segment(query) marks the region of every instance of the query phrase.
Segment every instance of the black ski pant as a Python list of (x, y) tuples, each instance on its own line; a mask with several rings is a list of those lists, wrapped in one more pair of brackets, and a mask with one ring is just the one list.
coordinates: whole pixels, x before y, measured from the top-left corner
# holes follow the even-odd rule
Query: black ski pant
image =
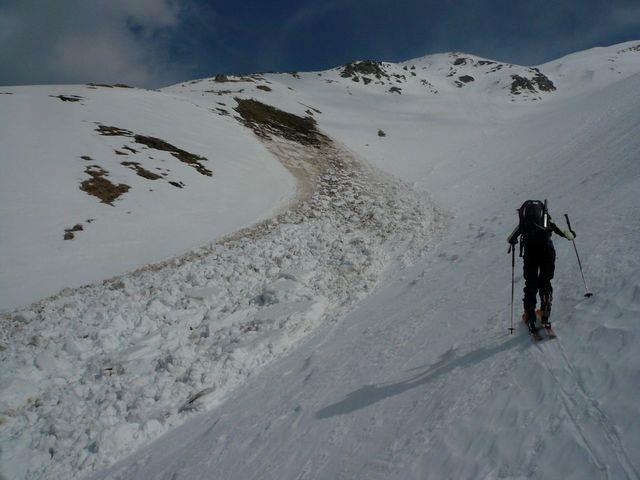
[(551, 301), (553, 291), (551, 281), (554, 275), (556, 253), (552, 241), (550, 240), (537, 244), (524, 245), (524, 256), (523, 260), (525, 285), (523, 291), (524, 293), (523, 304), (525, 312), (529, 315), (534, 314), (537, 301), (536, 297), (539, 292), (541, 300), (546, 296)]

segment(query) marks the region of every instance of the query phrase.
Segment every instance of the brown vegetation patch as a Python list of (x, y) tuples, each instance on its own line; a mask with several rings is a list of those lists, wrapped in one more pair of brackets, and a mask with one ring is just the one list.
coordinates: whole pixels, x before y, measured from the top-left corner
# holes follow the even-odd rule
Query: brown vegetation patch
[(271, 88), (265, 85), (259, 85), (255, 88), (262, 90), (266, 92), (271, 92), (272, 90)]
[(96, 165), (86, 166), (85, 171), (91, 178), (83, 181), (80, 185), (80, 189), (91, 195), (97, 197), (103, 203), (113, 206), (113, 202), (120, 196), (128, 191), (131, 188), (125, 184), (114, 184), (104, 177), (108, 175), (107, 171)]
[(318, 131), (316, 121), (310, 117), (301, 117), (278, 109), (272, 106), (264, 104), (254, 99), (241, 99), (236, 97), (235, 99), (238, 104), (235, 110), (242, 118), (244, 124), (253, 130), (259, 136), (267, 138), (271, 135), (275, 135), (307, 145), (318, 145), (322, 140), (326, 140), (326, 137)]
[(212, 176), (212, 172), (199, 162), (208, 160), (206, 158), (183, 150), (161, 139), (154, 137), (135, 134), (128, 130), (115, 127), (98, 124), (97, 130), (101, 135), (110, 136), (120, 136), (133, 137), (135, 142), (157, 150), (166, 151), (182, 162), (194, 168), (203, 175), (208, 176)]
[(161, 139), (154, 137), (139, 135), (134, 135), (135, 142), (157, 150), (167, 151), (173, 156), (182, 162), (196, 169), (201, 174), (207, 176), (212, 176), (212, 172), (199, 162), (208, 160), (206, 158), (186, 151), (172, 145)]
[(136, 172), (136, 174), (144, 178), (152, 180), (156, 180), (162, 178), (161, 176), (154, 173), (144, 168), (140, 163), (131, 161), (124, 161), (126, 162), (121, 162), (121, 166), (122, 165)]
[(103, 125), (99, 124), (97, 130), (101, 135), (108, 136), (132, 136), (134, 133), (128, 130), (116, 127)]

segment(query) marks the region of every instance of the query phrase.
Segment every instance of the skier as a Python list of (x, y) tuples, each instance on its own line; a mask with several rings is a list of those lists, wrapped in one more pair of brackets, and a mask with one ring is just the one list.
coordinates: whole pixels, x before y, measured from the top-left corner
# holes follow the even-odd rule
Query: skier
[(552, 301), (552, 288), (551, 281), (554, 275), (556, 254), (551, 238), (552, 232), (572, 241), (576, 235), (571, 231), (562, 229), (552, 222), (547, 209), (547, 201), (528, 200), (518, 209), (519, 219), (519, 224), (507, 239), (511, 250), (520, 240), (520, 255), (523, 259), (523, 272), (525, 281), (523, 302), (525, 317), (531, 335), (537, 335), (536, 318), (535, 312), (538, 292), (541, 300), (541, 322), (544, 327), (550, 328), (549, 319)]

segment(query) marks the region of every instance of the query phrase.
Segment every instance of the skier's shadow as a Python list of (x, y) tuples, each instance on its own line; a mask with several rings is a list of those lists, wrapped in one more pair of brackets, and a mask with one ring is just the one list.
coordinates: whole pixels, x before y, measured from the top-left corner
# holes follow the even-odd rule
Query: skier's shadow
[[(342, 400), (319, 410), (314, 416), (318, 419), (324, 419), (339, 415), (344, 415), (363, 408), (416, 387), (432, 382), (457, 368), (464, 368), (486, 360), (496, 354), (513, 348), (517, 346), (524, 346), (526, 337), (515, 336), (508, 341), (493, 347), (484, 347), (460, 356), (456, 356), (456, 350), (452, 348), (443, 354), (437, 362), (422, 372), (408, 379), (399, 382), (377, 385), (367, 385), (349, 394)], [(417, 370), (425, 367), (418, 367), (410, 370)]]

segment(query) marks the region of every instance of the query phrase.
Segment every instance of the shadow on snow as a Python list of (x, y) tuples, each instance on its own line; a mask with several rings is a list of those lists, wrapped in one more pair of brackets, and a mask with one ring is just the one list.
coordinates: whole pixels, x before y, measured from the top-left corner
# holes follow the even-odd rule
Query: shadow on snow
[[(348, 395), (342, 400), (319, 410), (314, 416), (318, 419), (324, 419), (339, 415), (348, 414), (393, 396), (401, 394), (408, 390), (430, 383), (458, 368), (463, 368), (477, 364), (497, 354), (511, 349), (519, 345), (524, 347), (527, 337), (515, 336), (511, 339), (493, 347), (485, 347), (472, 351), (461, 356), (456, 356), (456, 349), (450, 349), (442, 355), (439, 361), (422, 372), (408, 379), (393, 383), (377, 385), (366, 385)], [(418, 370), (425, 367), (418, 367), (410, 370)]]

